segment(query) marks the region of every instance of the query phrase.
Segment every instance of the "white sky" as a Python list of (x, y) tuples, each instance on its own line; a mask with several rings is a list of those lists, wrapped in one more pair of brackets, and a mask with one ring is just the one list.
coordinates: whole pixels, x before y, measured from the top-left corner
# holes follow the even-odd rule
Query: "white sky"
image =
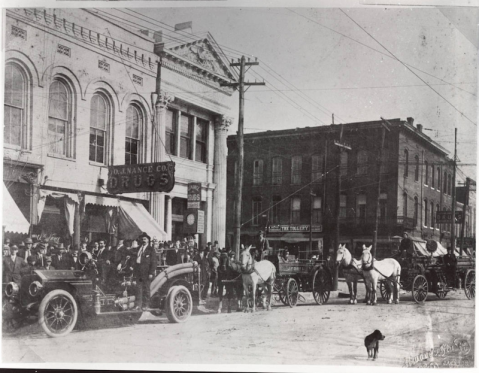
[[(398, 58), (413, 67), (413, 71), (447, 100), (442, 98), (394, 58), (388, 57), (389, 53), (337, 8), (178, 8), (134, 9), (140, 13), (171, 26), (177, 23), (193, 21), (193, 33), (209, 31), (229, 58), (239, 58), (241, 53), (258, 57), (260, 65), (251, 69), (247, 74), (249, 81), (265, 79), (266, 87), (251, 87), (246, 94), (245, 111), (245, 132), (281, 129), (331, 124), (331, 114), (335, 113), (335, 123), (377, 120), (382, 116), (386, 118), (401, 118), (412, 117), (426, 129), (425, 133), (453, 153), (454, 145), (454, 125), (458, 128), (458, 155), (464, 172), (475, 179), (477, 104), (477, 27), (479, 16), (479, 8), (392, 8), (372, 9), (342, 8), (345, 12)], [(146, 23), (147, 27), (161, 29), (165, 25)], [(183, 37), (163, 30), (167, 36)], [(236, 121), (230, 132), (235, 133), (238, 125)], [(139, 19), (131, 17), (132, 22), (143, 23)], [(459, 171), (458, 181), (465, 179)], [(233, 111), (237, 120), (237, 105)]]

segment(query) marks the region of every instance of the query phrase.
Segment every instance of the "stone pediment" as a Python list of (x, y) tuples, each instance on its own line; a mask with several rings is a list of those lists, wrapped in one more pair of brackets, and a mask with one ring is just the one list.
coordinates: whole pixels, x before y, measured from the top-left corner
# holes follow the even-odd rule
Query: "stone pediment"
[(209, 34), (206, 37), (200, 38), (198, 40), (165, 48), (165, 50), (171, 51), (177, 56), (187, 60), (204, 69), (210, 72), (224, 77), (229, 80), (231, 79), (236, 80), (235, 75), (232, 71), (223, 52)]

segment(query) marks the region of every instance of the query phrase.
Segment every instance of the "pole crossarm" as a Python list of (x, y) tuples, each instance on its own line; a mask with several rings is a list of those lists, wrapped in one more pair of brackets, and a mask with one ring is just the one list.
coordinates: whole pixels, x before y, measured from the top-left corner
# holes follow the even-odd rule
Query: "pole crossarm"
[[(259, 62), (254, 61), (252, 62), (244, 62), (244, 66), (248, 66), (259, 65)], [(241, 67), (241, 62), (235, 62), (230, 64), (231, 67)]]
[(349, 146), (345, 144), (341, 143), (337, 141), (334, 141), (334, 145), (335, 145), (343, 149), (347, 150), (351, 150), (353, 149)]

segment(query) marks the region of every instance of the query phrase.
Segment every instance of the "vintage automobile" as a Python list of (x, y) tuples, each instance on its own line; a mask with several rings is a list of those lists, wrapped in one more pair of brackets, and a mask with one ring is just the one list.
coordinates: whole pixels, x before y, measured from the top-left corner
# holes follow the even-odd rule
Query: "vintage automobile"
[[(4, 285), (3, 310), (3, 322), (18, 325), (22, 320), (36, 316), (45, 333), (52, 337), (60, 337), (68, 334), (76, 327), (79, 317), (85, 321), (92, 317), (115, 315), (128, 322), (137, 322), (143, 313), (136, 305), (136, 284), (131, 272), (117, 273), (117, 278), (109, 284), (108, 289), (100, 284), (98, 266), (89, 253), (82, 253), (79, 257), (83, 270), (35, 270), (23, 276), (20, 285), (13, 282)], [(191, 314), (194, 304), (199, 302), (200, 267), (196, 263), (186, 263), (160, 269), (151, 283), (150, 290), (151, 298), (149, 311), (157, 316), (165, 312), (170, 322), (185, 322)]]

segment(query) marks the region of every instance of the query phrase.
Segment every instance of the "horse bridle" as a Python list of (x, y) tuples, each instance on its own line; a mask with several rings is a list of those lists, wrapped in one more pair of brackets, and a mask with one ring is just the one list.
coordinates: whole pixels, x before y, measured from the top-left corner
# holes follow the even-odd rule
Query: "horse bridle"
[(248, 253), (249, 257), (247, 262), (245, 266), (242, 261), (237, 264), (239, 264), (242, 271), (242, 273), (249, 274), (253, 272), (254, 270), (254, 260), (251, 254), (252, 253)]
[(367, 261), (365, 263), (363, 259), (362, 261), (362, 266), (363, 270), (364, 270), (368, 271), (373, 269), (374, 265), (374, 258), (370, 252), (367, 252), (367, 253), (370, 257), (371, 258), (371, 262)]

